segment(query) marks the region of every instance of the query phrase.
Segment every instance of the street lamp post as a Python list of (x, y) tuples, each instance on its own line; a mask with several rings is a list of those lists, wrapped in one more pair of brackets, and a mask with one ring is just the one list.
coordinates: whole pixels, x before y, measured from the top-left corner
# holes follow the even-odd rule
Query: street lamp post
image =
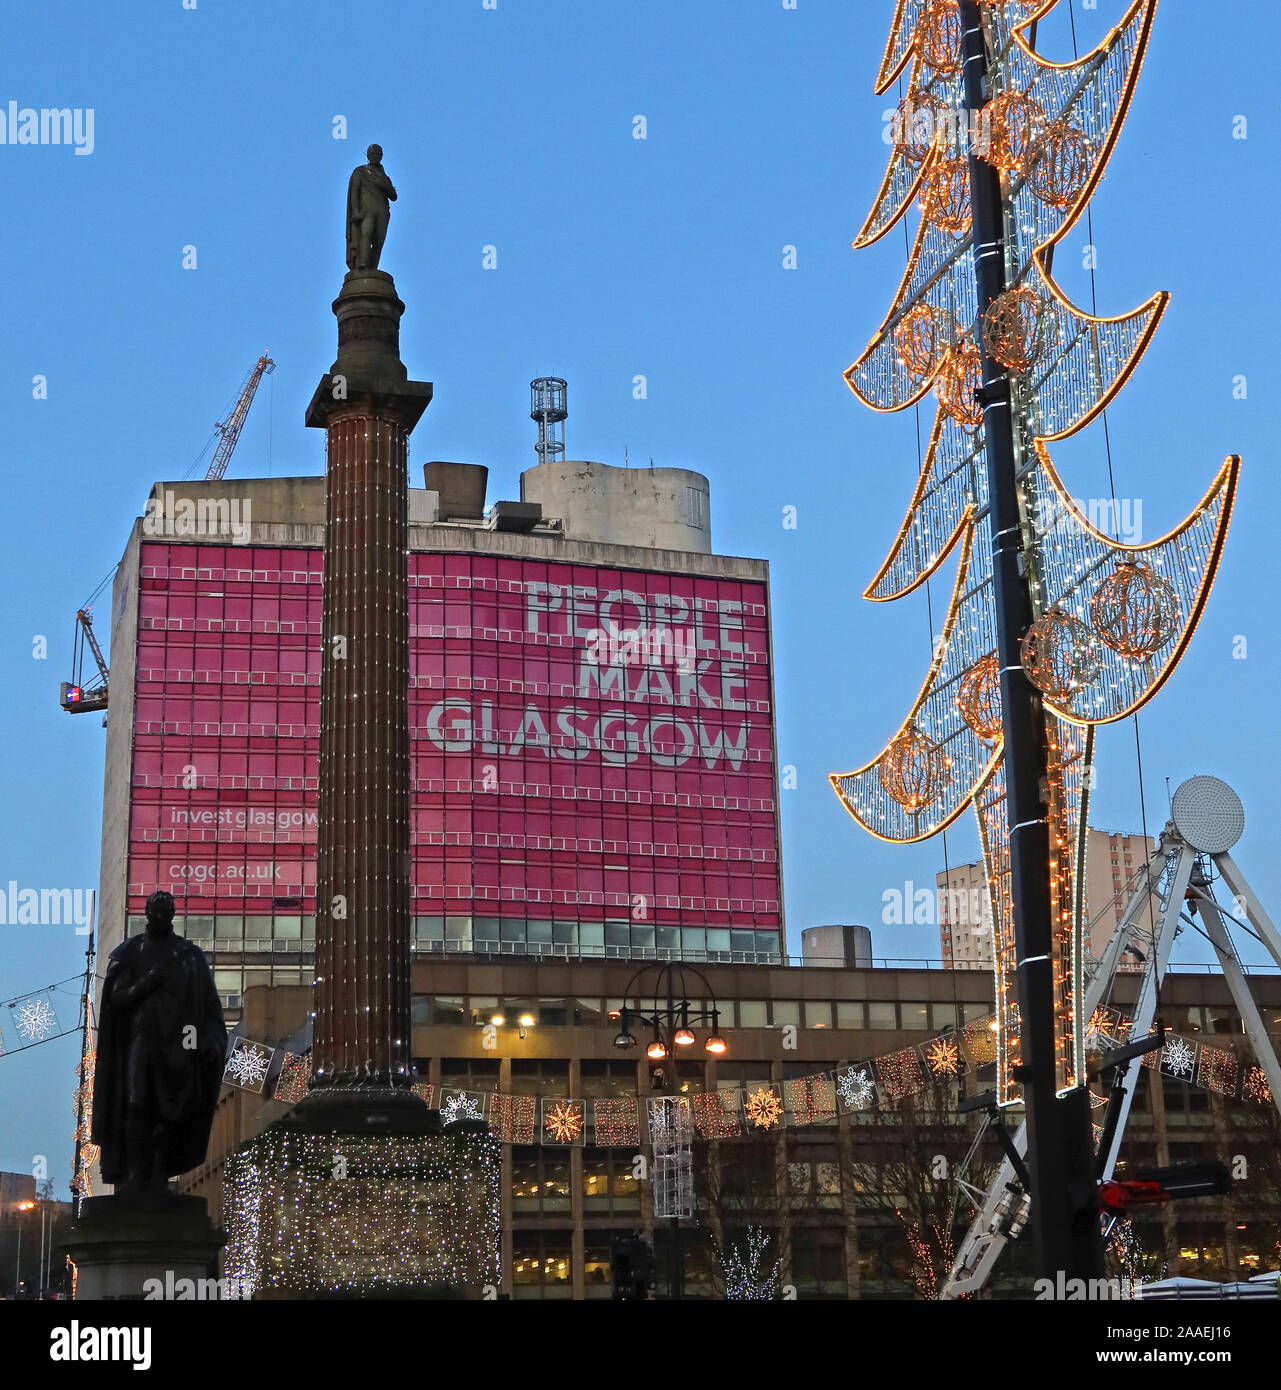
[[(712, 1056), (720, 1056), (728, 1049), (719, 1031), (719, 1013), (711, 986), (701, 971), (679, 963), (643, 966), (629, 980), (619, 1014), (620, 1030), (613, 1044), (623, 1050), (637, 1045), (629, 1025), (635, 1020), (650, 1030), (653, 1037), (646, 1050), (651, 1061), (668, 1063), (659, 1074), (659, 1089), (669, 1093), (676, 1090), (678, 1048), (694, 1046), (697, 1040), (692, 1025), (711, 1025), (703, 1048)], [(680, 1217), (674, 1214), (668, 1219), (671, 1238), (669, 1273), (669, 1299), (684, 1299), (684, 1277)], [(687, 971), (701, 987), (701, 1007), (692, 1008), (686, 980)], [(657, 973), (653, 989), (640, 989), (640, 980), (649, 970)]]
[[(17, 1253), (15, 1275), (15, 1284), (14, 1295), (16, 1300), (19, 1294), (21, 1282), (20, 1272), (21, 1266), (22, 1221), (20, 1214), (17, 1221)], [(19, 1214), (33, 1210), (36, 1204), (33, 1200), (16, 1204), (15, 1211)]]

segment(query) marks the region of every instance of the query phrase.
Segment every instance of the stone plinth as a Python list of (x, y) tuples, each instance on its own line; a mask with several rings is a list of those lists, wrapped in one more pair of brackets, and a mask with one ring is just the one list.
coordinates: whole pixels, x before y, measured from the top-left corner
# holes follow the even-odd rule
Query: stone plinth
[[(181, 1296), (182, 1281), (191, 1281), (192, 1287), (217, 1278), (219, 1254), (226, 1240), (223, 1232), (211, 1226), (204, 1198), (160, 1193), (110, 1195), (85, 1199), (75, 1223), (68, 1230), (61, 1247), (76, 1267), (75, 1292), (76, 1300), (170, 1298)], [(193, 1287), (188, 1297), (200, 1297)]]

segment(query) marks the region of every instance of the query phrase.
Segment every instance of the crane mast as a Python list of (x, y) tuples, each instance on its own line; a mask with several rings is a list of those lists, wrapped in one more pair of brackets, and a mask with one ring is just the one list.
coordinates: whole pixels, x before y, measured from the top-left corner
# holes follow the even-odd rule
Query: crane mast
[(256, 362), (245, 382), (230, 416), (226, 422), (215, 424), (220, 439), (206, 475), (206, 480), (219, 480), (224, 477), (229, 461), (237, 443), (250, 407), (263, 376), (273, 373), (276, 365), (265, 352)]

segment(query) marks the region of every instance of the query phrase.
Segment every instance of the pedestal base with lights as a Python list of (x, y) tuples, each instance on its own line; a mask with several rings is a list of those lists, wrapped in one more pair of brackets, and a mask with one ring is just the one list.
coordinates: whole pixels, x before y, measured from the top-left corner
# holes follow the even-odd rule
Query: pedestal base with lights
[(440, 1116), (412, 1094), (393, 1089), (335, 1088), (315, 1092), (285, 1117), (243, 1146), (227, 1165), (223, 1216), (228, 1235), (225, 1274), (259, 1298), (367, 1299), (372, 1298), (479, 1299), (499, 1284), (501, 1147), (480, 1121), (442, 1126)]

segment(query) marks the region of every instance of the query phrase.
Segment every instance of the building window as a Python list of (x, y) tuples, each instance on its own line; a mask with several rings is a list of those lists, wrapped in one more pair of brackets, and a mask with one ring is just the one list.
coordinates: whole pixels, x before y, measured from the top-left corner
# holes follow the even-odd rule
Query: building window
[(569, 1298), (571, 1294), (570, 1262), (571, 1238), (568, 1232), (549, 1232), (516, 1231), (513, 1235), (512, 1271), (513, 1295), (514, 1299), (537, 1298)]
[(876, 1001), (867, 1001), (866, 1005), (868, 1024), (868, 1029), (891, 1030), (897, 1030), (896, 1008), (894, 1002)]
[(836, 1005), (836, 1026), (841, 1029), (860, 1029), (864, 1027), (864, 1008), (863, 1001), (838, 1001)]
[(466, 1021), (462, 996), (431, 996), (431, 1022), (438, 1025), (461, 1025)]
[(805, 1023), (808, 1028), (831, 1028), (833, 1024), (833, 1010), (831, 1002), (821, 1001), (805, 1001)]
[(768, 1026), (767, 1002), (763, 1000), (737, 1000), (738, 1026), (744, 1028), (763, 1028)]

